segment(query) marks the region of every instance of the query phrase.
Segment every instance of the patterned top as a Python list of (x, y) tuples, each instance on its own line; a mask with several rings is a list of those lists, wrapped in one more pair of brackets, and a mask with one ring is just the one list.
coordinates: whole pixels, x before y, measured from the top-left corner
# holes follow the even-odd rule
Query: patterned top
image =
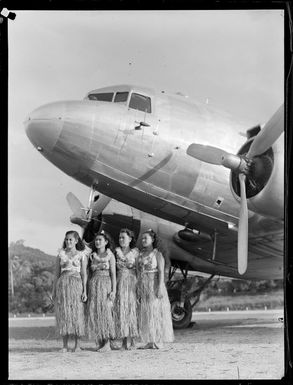
[(110, 260), (113, 255), (113, 259), (114, 257), (114, 256), (110, 249), (106, 249), (106, 250), (103, 254), (99, 255), (95, 252), (91, 253), (90, 258), (89, 256), (90, 263), (90, 267), (93, 272), (97, 270), (109, 270), (110, 268)]
[(156, 249), (154, 249), (150, 252), (141, 251), (139, 254), (138, 261), (138, 268), (141, 273), (146, 272), (157, 272), (158, 270), (157, 265), (158, 267), (157, 260), (157, 255), (161, 253)]
[(67, 253), (64, 249), (60, 249), (58, 253), (58, 257), (60, 258), (60, 263), (61, 273), (66, 272), (64, 271), (80, 273), (81, 269), (81, 263), (85, 255), (83, 251), (76, 251), (76, 254), (72, 256)]
[(131, 249), (128, 253), (124, 254), (121, 248), (117, 247), (115, 250), (116, 258), (116, 265), (118, 270), (127, 269), (136, 269), (136, 260), (138, 256), (139, 252), (140, 251), (136, 248)]

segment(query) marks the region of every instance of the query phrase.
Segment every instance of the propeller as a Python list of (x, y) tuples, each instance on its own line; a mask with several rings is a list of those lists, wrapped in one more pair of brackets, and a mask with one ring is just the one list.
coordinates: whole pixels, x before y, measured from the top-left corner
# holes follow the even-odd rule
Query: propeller
[(248, 212), (246, 194), (246, 186), (245, 184), (246, 176), (242, 173), (239, 174), (240, 190), (240, 195), (241, 199), (240, 204), (240, 209), (238, 229), (238, 271), (240, 275), (244, 274), (247, 268), (248, 243)]
[(71, 222), (80, 226), (84, 229), (93, 217), (97, 217), (105, 208), (108, 204), (110, 202), (111, 198), (101, 194), (95, 198), (91, 192), (90, 196), (89, 203), (88, 207), (84, 207), (77, 197), (73, 193), (69, 192), (66, 196), (66, 199), (73, 213), (70, 218)]
[(254, 157), (262, 154), (270, 148), (283, 132), (284, 128), (284, 105), (281, 106), (256, 136), (247, 154), (241, 156), (228, 153), (220, 148), (193, 143), (187, 148), (187, 154), (201, 161), (216, 165), (221, 165), (232, 170), (237, 172), (239, 176), (240, 190), (240, 206), (238, 230), (238, 271), (242, 276), (246, 271), (247, 267), (248, 249), (248, 213), (246, 193), (246, 175), (248, 175)]
[(264, 153), (267, 149), (271, 147), (272, 145), (278, 138), (282, 133), (284, 129), (284, 105), (281, 105), (280, 107), (259, 133), (256, 137), (251, 146), (247, 154), (247, 158), (252, 158), (257, 155)]
[(229, 154), (225, 151), (216, 147), (211, 146), (207, 145), (202, 145), (194, 143), (192, 143), (187, 149), (187, 154), (195, 158), (204, 162), (213, 164), (218, 165), (222, 165), (222, 157)]

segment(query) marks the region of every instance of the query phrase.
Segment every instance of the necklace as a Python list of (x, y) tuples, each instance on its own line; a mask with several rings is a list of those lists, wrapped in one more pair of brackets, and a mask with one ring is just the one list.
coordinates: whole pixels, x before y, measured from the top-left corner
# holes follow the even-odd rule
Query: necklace
[(155, 249), (150, 250), (146, 249), (142, 251), (142, 257), (145, 258), (149, 257), (152, 253), (154, 250)]
[(73, 257), (77, 255), (78, 251), (77, 250), (71, 251), (73, 250), (66, 251), (65, 249), (65, 253), (66, 253), (68, 257)]
[(104, 252), (100, 253), (100, 254), (96, 252), (96, 254), (98, 258), (106, 258), (108, 254), (106, 249)]
[(126, 248), (124, 251), (120, 246), (120, 249), (122, 252), (124, 256), (128, 254), (131, 250), (130, 248)]

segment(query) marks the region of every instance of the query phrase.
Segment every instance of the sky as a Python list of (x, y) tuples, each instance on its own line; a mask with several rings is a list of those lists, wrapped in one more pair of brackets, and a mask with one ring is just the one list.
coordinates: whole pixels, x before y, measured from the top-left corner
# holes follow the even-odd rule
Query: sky
[(82, 100), (88, 91), (105, 86), (130, 83), (154, 88), (168, 92), (179, 92), (202, 101), (209, 99), (209, 103), (227, 112), (250, 128), (255, 125), (265, 123), (273, 114), (283, 101), (284, 89), (283, 35), (284, 21), (283, 10), (196, 11), (16, 11), (16, 19), (8, 23), (9, 72), (8, 83), (9, 103), (8, 120), (8, 228), (9, 242), (25, 239), (25, 245), (38, 248), (47, 253), (55, 255), (63, 240), (65, 232), (71, 228), (79, 231), (79, 227), (70, 223), (71, 211), (66, 202), (66, 195), (70, 190), (86, 205), (90, 189), (69, 177), (39, 154), (26, 136), (23, 122), (30, 112), (41, 105), (58, 100)]

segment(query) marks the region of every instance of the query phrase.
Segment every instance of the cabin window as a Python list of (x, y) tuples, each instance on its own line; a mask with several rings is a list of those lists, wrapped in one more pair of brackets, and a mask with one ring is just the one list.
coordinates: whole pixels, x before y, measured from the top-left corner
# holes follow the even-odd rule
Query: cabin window
[(111, 93), (99, 93), (91, 94), (88, 96), (89, 100), (105, 101), (112, 102), (114, 93), (113, 92)]
[(134, 93), (132, 93), (129, 105), (129, 108), (136, 109), (144, 112), (151, 113), (151, 101), (150, 97), (145, 96), (140, 94)]
[(114, 99), (114, 102), (120, 103), (121, 102), (127, 102), (128, 96), (129, 93), (127, 92), (117, 92)]

